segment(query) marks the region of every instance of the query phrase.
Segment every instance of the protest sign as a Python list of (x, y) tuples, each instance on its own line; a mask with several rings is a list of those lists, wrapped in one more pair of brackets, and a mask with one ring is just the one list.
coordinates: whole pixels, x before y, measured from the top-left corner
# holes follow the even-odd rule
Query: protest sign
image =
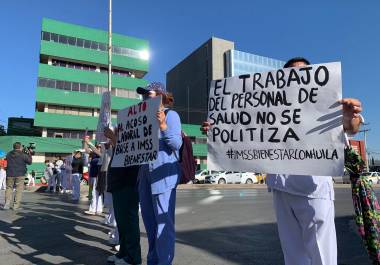
[(208, 106), (208, 120), (211, 126), (208, 136), (208, 170), (225, 170), (248, 171), (278, 174), (310, 175), (333, 176), (343, 175), (344, 159), (344, 141), (342, 107), (338, 102), (342, 95), (341, 80), (341, 63), (327, 63), (294, 68), (281, 69), (274, 71), (242, 75), (224, 79), (212, 81), (210, 90)]
[(128, 166), (145, 164), (155, 160), (157, 158), (159, 147), (159, 127), (156, 115), (160, 105), (161, 97), (155, 97), (118, 111), (117, 124), (118, 137), (111, 166), (114, 167), (128, 167)]
[(96, 133), (96, 141), (99, 142), (105, 142), (108, 140), (104, 135), (104, 128), (112, 126), (111, 125), (111, 96), (109, 91), (105, 91), (107, 92), (103, 92), (102, 97), (101, 105), (100, 109), (99, 116)]

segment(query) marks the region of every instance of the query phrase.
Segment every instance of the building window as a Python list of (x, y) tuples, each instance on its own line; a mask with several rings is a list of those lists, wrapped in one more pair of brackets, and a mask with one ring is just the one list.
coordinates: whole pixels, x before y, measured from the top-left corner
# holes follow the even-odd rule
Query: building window
[(84, 45), (84, 40), (79, 38), (77, 38), (76, 45), (76, 46), (81, 47), (85, 46)]
[[(109, 91), (107, 87), (96, 86), (91, 84), (73, 82), (58, 80), (43, 78), (38, 78), (38, 86), (63, 90), (79, 92), (83, 92), (95, 94), (101, 94), (104, 92)], [(112, 95), (125, 98), (137, 98), (137, 95), (135, 91), (126, 89), (118, 88), (113, 87), (111, 91)]]
[(100, 51), (108, 51), (107, 45), (103, 43), (99, 43), (99, 47)]
[(88, 84), (87, 88), (87, 92), (90, 93), (94, 93), (95, 88), (94, 90), (94, 88), (95, 86), (91, 84)]
[(71, 45), (75, 46), (76, 44), (76, 38), (72, 37), (68, 37), (68, 44)]
[[(86, 48), (100, 51), (107, 52), (107, 44), (94, 41), (86, 40), (79, 38), (52, 33), (43, 31), (41, 35), (42, 40), (49, 41), (58, 42), (63, 44), (67, 44), (73, 46), (82, 47)], [(117, 55), (126, 56), (135, 58), (143, 60), (147, 60), (146, 56), (145, 56), (143, 51), (140, 51), (124, 47), (112, 46), (112, 52)], [(54, 34), (54, 38), (53, 35)]]
[(42, 39), (46, 41), (50, 41), (50, 32), (42, 32)]
[(59, 43), (66, 44), (68, 43), (67, 40), (68, 39), (67, 36), (61, 35), (59, 35), (58, 38)]
[(207, 138), (205, 137), (198, 137), (200, 138), (195, 138), (194, 143), (197, 144), (207, 144)]
[[(82, 139), (83, 139), (85, 135), (85, 131), (75, 130), (71, 130), (53, 129), (47, 129), (47, 137), (60, 138)], [(92, 131), (88, 131), (87, 134), (90, 138), (91, 140), (94, 132)], [(46, 156), (48, 156), (47, 153)]]
[(90, 49), (91, 47), (91, 41), (89, 40), (84, 40), (84, 48), (86, 48)]

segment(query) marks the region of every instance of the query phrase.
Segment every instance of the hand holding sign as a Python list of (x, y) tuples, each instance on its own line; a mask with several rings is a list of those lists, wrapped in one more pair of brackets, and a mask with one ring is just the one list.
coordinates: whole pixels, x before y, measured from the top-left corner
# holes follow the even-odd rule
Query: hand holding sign
[(346, 98), (339, 101), (341, 102), (343, 106), (343, 125), (345, 130), (351, 133), (355, 133), (359, 131), (360, 124), (361, 122), (360, 113), (362, 110), (361, 102), (357, 99), (350, 98)]
[(161, 131), (165, 131), (167, 129), (166, 118), (165, 112), (163, 110), (159, 110), (156, 114), (157, 119), (159, 124), (159, 127)]

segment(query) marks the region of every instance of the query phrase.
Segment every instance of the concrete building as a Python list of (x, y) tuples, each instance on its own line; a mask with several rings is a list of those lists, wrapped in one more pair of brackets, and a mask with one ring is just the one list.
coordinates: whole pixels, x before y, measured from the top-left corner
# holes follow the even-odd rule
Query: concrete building
[(235, 50), (235, 46), (234, 42), (212, 37), (170, 70), (166, 76), (166, 82), (168, 90), (173, 93), (175, 100), (175, 108), (179, 113), (183, 122), (190, 124), (198, 124), (207, 119), (207, 106), (210, 83), (213, 80), (249, 73), (259, 72), (263, 72), (282, 68), (285, 62), (267, 57), (260, 56)]

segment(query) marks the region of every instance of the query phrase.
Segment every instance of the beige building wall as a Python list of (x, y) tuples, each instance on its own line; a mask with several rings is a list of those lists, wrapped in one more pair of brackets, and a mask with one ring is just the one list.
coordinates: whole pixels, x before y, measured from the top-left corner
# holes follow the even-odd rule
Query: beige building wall
[(225, 61), (224, 54), (229, 50), (235, 49), (234, 48), (234, 43), (230, 41), (225, 40), (213, 37), (211, 40), (212, 40), (212, 80), (221, 79), (225, 77), (226, 77), (225, 66)]
[(175, 103), (174, 108), (180, 115), (182, 123), (198, 124), (207, 119), (207, 106), (210, 82), (214, 79), (224, 78), (225, 71), (224, 66), (224, 53), (229, 50), (234, 48), (234, 43), (218, 38), (212, 37), (170, 70), (166, 76), (166, 86), (169, 92), (173, 93)]

